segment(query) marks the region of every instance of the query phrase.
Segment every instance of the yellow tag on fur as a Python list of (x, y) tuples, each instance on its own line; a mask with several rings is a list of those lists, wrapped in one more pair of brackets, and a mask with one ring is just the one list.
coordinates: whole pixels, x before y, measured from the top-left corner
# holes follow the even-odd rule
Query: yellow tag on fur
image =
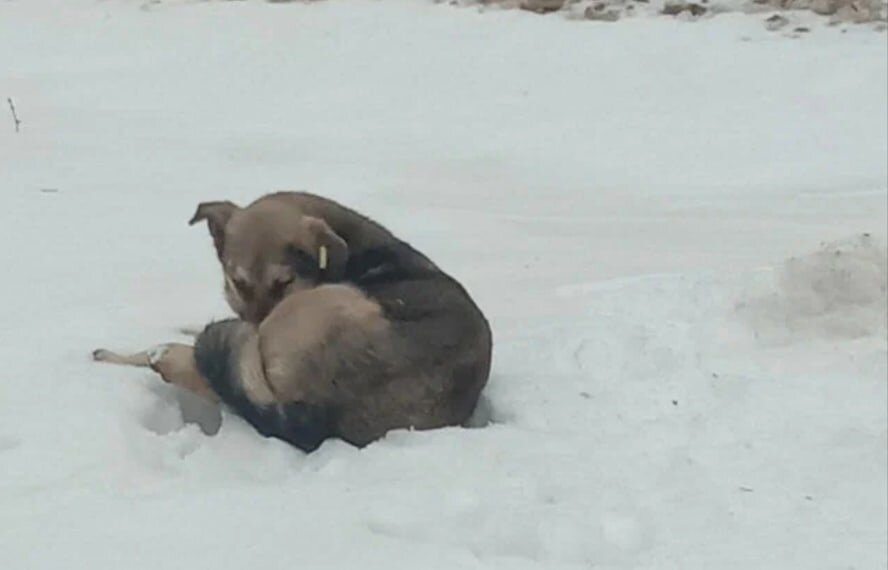
[(327, 250), (326, 246), (321, 245), (319, 249), (318, 265), (321, 270), (327, 270)]

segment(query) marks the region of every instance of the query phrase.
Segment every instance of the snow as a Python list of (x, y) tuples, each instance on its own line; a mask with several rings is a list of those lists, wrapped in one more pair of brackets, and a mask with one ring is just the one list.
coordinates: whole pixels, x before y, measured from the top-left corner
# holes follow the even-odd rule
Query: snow
[[(695, 23), (640, 17), (610, 25), (402, 0), (303, 3), (14, 0), (0, 4), (0, 96), (13, 98), (22, 125), (17, 135), (10, 115), (0, 113), (2, 316), (0, 343), (0, 566), (18, 570), (72, 568), (163, 568), (682, 569), (886, 568), (888, 450), (885, 227), (888, 216), (888, 52), (884, 35), (863, 27), (817, 29), (797, 40), (768, 33), (757, 19), (735, 13)], [(228, 199), (244, 202), (276, 189), (308, 189), (343, 201), (386, 224), (462, 281), (490, 317), (495, 335), (494, 371), (473, 428), (394, 433), (361, 451), (332, 440), (310, 456), (254, 434), (242, 421), (162, 384), (148, 371), (92, 363), (88, 355), (97, 346), (129, 351), (185, 338), (176, 330), (228, 315), (210, 237), (186, 223), (199, 200)]]
[(786, 342), (799, 336), (856, 337), (881, 334), (884, 338), (886, 331), (886, 297), (888, 266), (885, 249), (876, 245), (867, 233), (856, 238), (825, 244), (817, 252), (798, 258), (790, 258), (779, 273), (776, 291), (762, 298), (752, 299), (746, 309), (754, 319), (753, 326), (759, 337), (769, 337), (772, 342), (781, 338)]

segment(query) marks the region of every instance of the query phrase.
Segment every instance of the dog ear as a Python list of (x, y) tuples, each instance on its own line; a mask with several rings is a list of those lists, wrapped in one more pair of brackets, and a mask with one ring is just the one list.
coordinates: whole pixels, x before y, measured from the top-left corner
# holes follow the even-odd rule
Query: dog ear
[(213, 202), (204, 202), (199, 204), (195, 213), (189, 221), (189, 225), (193, 225), (198, 222), (206, 220), (218, 255), (221, 260), (224, 243), (225, 227), (233, 213), (239, 209), (239, 206), (229, 201), (215, 201)]
[(341, 281), (344, 277), (349, 254), (347, 243), (322, 219), (305, 215), (304, 222), (313, 239), (316, 249), (314, 253), (317, 259), (322, 281)]

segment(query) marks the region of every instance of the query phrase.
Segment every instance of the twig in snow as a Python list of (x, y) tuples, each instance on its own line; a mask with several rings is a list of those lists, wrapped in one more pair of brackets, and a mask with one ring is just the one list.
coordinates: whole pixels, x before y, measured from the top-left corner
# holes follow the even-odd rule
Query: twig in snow
[(18, 117), (16, 111), (12, 98), (8, 96), (7, 100), (14, 120), (16, 133), (20, 132), (21, 121)]

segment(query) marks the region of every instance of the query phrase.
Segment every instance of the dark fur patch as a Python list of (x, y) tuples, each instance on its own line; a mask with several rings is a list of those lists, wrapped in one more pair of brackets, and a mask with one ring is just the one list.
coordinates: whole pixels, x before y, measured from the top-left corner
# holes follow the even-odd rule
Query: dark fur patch
[(283, 440), (307, 452), (313, 451), (327, 438), (331, 436), (333, 423), (330, 411), (325, 407), (302, 402), (294, 402), (272, 406), (259, 406), (250, 401), (243, 389), (238, 370), (238, 355), (246, 334), (250, 334), (248, 326), (237, 320), (232, 319), (208, 325), (197, 339), (194, 355), (197, 368), (223, 402), (264, 436)]
[(348, 260), (345, 275), (345, 281), (352, 283), (363, 289), (368, 287), (401, 281), (409, 279), (418, 279), (435, 276), (439, 272), (431, 268), (424, 258), (410, 246), (403, 242), (392, 242), (392, 243), (367, 249), (351, 256)]

